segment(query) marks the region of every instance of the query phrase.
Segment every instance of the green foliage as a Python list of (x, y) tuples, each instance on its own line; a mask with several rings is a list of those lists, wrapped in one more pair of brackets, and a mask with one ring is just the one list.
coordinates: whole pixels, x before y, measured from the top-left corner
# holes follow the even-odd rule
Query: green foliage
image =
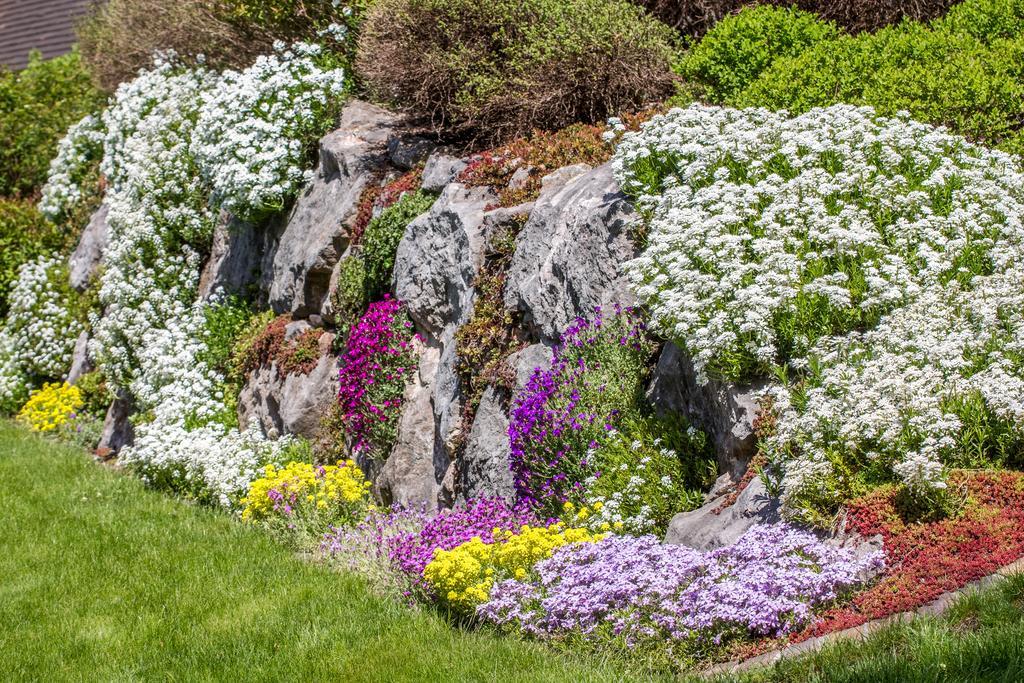
[(557, 129), (575, 122), (594, 122), (662, 98), (672, 87), (671, 63), (675, 54), (675, 37), (670, 29), (625, 0), (497, 0), (482, 3), (475, 0), (377, 0), (368, 12), (359, 41), (357, 66), (373, 94), (451, 131), (468, 131), (492, 139), (509, 139), (535, 128)]
[[(36, 258), (54, 253), (64, 254), (69, 251), (74, 242), (75, 235), (58, 227), (41, 215), (30, 201), (0, 199), (0, 318), (7, 314), (7, 298), (18, 277), (19, 269), (21, 265)], [(0, 128), (4, 124), (0, 120)]]
[(748, 8), (714, 26), (686, 55), (679, 65), (679, 73), (687, 80), (693, 96), (703, 100), (717, 102), (724, 101), (747, 87), (775, 60), (784, 57), (796, 56), (815, 43), (836, 38), (840, 32), (834, 24), (820, 21), (815, 15), (794, 9), (760, 6)]
[(815, 44), (799, 55), (779, 57), (748, 88), (724, 100), (735, 107), (761, 106), (800, 113), (812, 108), (841, 102), (873, 106), (879, 113), (890, 115), (905, 109), (916, 119), (945, 126), (980, 143), (1019, 153), (1024, 152), (1024, 25), (1017, 19), (1022, 13), (1018, 0), (967, 0), (948, 17), (930, 25), (908, 22), (871, 34), (845, 35)]
[(102, 371), (96, 370), (80, 376), (75, 384), (81, 392), (84, 403), (83, 412), (87, 414), (101, 418), (105, 416), (108, 407), (113, 399), (107, 387)]
[(364, 286), (367, 302), (380, 299), (389, 290), (397, 249), (406, 228), (414, 219), (429, 210), (435, 199), (435, 195), (420, 190), (413, 193), (408, 193), (370, 222), (365, 231), (360, 254), (365, 263), (366, 276)]
[(100, 95), (94, 88), (77, 52), (44, 61), (37, 53), (33, 54), (26, 68), (15, 73), (0, 69), (0, 197), (33, 197), (46, 180), (50, 161), (56, 152), (57, 144), (69, 126), (87, 114), (95, 112), (101, 103)]
[(333, 305), (339, 328), (346, 329), (364, 312), (369, 303), (380, 299), (389, 291), (397, 249), (408, 223), (429, 210), (437, 196), (418, 190), (403, 195), (398, 201), (384, 209), (380, 214), (371, 220), (365, 229), (358, 249), (343, 260), (340, 265), (338, 285), (334, 297)]
[(706, 434), (690, 426), (685, 419), (675, 414), (663, 417), (632, 418), (623, 422), (614, 436), (602, 442), (596, 453), (592, 468), (600, 474), (592, 479), (587, 489), (586, 500), (592, 507), (597, 500), (601, 503), (598, 520), (611, 520), (620, 516), (628, 532), (663, 534), (675, 513), (696, 509), (703, 504), (705, 493), (713, 484), (718, 474), (717, 463)]
[(239, 330), (232, 347), (228, 372), (231, 381), (240, 384), (244, 382), (247, 375), (256, 368), (267, 363), (276, 351), (276, 348), (269, 348), (268, 341), (268, 331), (275, 321), (275, 313), (271, 310), (252, 314), (244, 326)]
[(368, 299), (366, 295), (366, 263), (357, 252), (349, 255), (340, 262), (338, 283), (332, 298), (333, 311), (339, 329), (345, 331), (352, 325), (368, 304)]
[(202, 332), (203, 348), (196, 358), (224, 378), (224, 382), (216, 388), (222, 393), (223, 410), (213, 419), (229, 428), (237, 426), (237, 400), (245, 377), (236, 371), (233, 361), (235, 348), (244, 337), (253, 319), (258, 317), (244, 300), (232, 296), (216, 302), (204, 309), (205, 324)]

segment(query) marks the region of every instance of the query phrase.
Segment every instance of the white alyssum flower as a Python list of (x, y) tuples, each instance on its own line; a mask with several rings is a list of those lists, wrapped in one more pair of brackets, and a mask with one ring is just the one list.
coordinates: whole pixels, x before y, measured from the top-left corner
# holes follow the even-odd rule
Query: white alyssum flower
[(18, 278), (9, 296), (9, 312), (4, 327), (5, 344), (9, 349), (9, 362), (17, 366), (17, 371), (7, 373), (9, 377), (24, 376), (53, 379), (63, 377), (70, 367), (76, 341), (83, 327), (69, 308), (68, 293), (70, 288), (66, 266), (56, 257), (45, 257), (22, 265)]
[(316, 136), (333, 116), (345, 92), (346, 82), (344, 69), (320, 68), (321, 48), (315, 44), (298, 43), (275, 54), (259, 57), (253, 65), (241, 72), (225, 71), (217, 87), (205, 93), (191, 148), (205, 180), (211, 185), (213, 202), (236, 215), (252, 219), (283, 208), (287, 199), (312, 177), (308, 167), (309, 138)]
[(38, 207), (41, 213), (52, 220), (56, 220), (75, 205), (82, 199), (81, 183), (88, 171), (89, 167), (99, 159), (102, 150), (103, 136), (103, 126), (100, 117), (89, 114), (71, 126), (58, 144), (57, 155), (50, 163), (47, 181), (42, 190)]
[(903, 117), (882, 118), (869, 109), (840, 105), (789, 118), (786, 113), (696, 106), (671, 111), (622, 136), (613, 164), (617, 178), (649, 214), (649, 245), (626, 269), (641, 302), (651, 309), (653, 327), (687, 348), (703, 380), (712, 375), (743, 378), (787, 363), (799, 381), (770, 390), (778, 428), (766, 445), (785, 470), (785, 499), (793, 503), (831, 477), (837, 456), (888, 468), (914, 491), (942, 489), (944, 468), (973, 457), (961, 445), (965, 429), (985, 440), (993, 423), (1024, 439), (1024, 341), (1024, 173), (1019, 160)]

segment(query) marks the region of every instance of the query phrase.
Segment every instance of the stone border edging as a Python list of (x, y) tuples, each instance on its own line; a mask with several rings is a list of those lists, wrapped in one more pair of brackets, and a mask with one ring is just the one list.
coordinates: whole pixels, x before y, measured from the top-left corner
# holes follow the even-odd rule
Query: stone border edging
[(772, 651), (744, 660), (736, 660), (718, 664), (703, 672), (703, 676), (710, 677), (721, 674), (738, 673), (757, 667), (771, 665), (781, 660), (816, 652), (833, 643), (848, 640), (863, 640), (873, 633), (895, 623), (907, 623), (920, 616), (936, 616), (945, 612), (959, 596), (967, 592), (1005, 581), (1011, 574), (1024, 573), (1024, 558), (1020, 558), (989, 575), (965, 585), (959, 589), (948, 592), (912, 611), (899, 613), (876, 619), (854, 627), (829, 633), (780, 649)]

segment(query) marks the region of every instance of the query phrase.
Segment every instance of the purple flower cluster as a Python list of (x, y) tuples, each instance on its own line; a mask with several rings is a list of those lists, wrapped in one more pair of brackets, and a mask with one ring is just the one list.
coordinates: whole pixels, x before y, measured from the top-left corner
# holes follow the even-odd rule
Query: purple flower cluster
[(781, 524), (753, 527), (734, 544), (708, 553), (660, 542), (656, 537), (611, 536), (597, 543), (564, 546), (536, 566), (537, 582), (505, 581), (493, 587), (490, 601), (478, 607), (478, 616), (493, 623), (514, 625), (538, 637), (575, 632), (590, 640), (611, 635), (631, 646), (652, 638), (717, 644), (732, 636), (779, 636), (808, 624), (815, 608), (835, 600), (843, 592), (884, 566), (881, 551), (858, 558), (853, 550), (830, 546), (808, 532)]
[(592, 473), (587, 454), (598, 446), (605, 433), (613, 429), (624, 412), (634, 409), (651, 345), (645, 340), (645, 328), (631, 309), (616, 307), (614, 316), (605, 319), (598, 307), (592, 320), (579, 319), (565, 331), (554, 351), (550, 369), (537, 368), (514, 402), (508, 431), (511, 450), (510, 462), (518, 500), (556, 515), (563, 503), (582, 491), (584, 479)]
[(500, 498), (482, 498), (468, 501), (461, 507), (443, 510), (424, 524), (419, 531), (400, 534), (386, 540), (389, 556), (393, 565), (406, 573), (417, 577), (421, 576), (424, 568), (433, 559), (435, 549), (450, 550), (473, 538), (478, 536), (486, 543), (492, 543), (494, 530), (517, 530), (526, 524), (536, 523), (536, 517), (526, 508), (511, 508)]
[(416, 369), (416, 358), (413, 347), (412, 324), (402, 312), (400, 303), (386, 295), (383, 300), (369, 305), (367, 311), (351, 329), (342, 358), (338, 395), (344, 428), (352, 443), (354, 451), (374, 455), (382, 455), (393, 443), (406, 384), (412, 377)]

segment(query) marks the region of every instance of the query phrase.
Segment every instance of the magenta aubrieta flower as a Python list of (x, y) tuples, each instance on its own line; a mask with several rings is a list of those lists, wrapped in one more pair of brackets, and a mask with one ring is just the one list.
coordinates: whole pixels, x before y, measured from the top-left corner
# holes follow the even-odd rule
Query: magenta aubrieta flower
[(416, 370), (416, 357), (413, 345), (414, 336), (411, 323), (404, 314), (400, 303), (386, 295), (383, 300), (370, 305), (367, 311), (351, 329), (341, 361), (338, 398), (341, 408), (344, 428), (355, 452), (384, 457), (394, 440), (405, 387)]
[(621, 637), (630, 647), (648, 639), (716, 643), (733, 636), (780, 636), (808, 624), (815, 608), (831, 602), (885, 564), (881, 551), (858, 557), (854, 550), (827, 545), (811, 533), (785, 524), (755, 526), (731, 546), (708, 552), (662, 543), (655, 536), (610, 536), (599, 542), (564, 546), (535, 566), (536, 579), (522, 581), (508, 580), (493, 587), (489, 601), (478, 608), (478, 616), (489, 622), (516, 626), (528, 634), (544, 637), (574, 633), (586, 638), (595, 637), (598, 629)]
[(486, 543), (493, 543), (493, 533), (496, 528), (504, 531), (517, 530), (526, 524), (536, 523), (536, 517), (525, 507), (512, 508), (499, 498), (481, 498), (468, 501), (459, 507), (440, 511), (435, 517), (425, 522), (419, 531), (396, 535), (387, 541), (388, 552), (393, 564), (402, 571), (419, 578), (425, 567), (432, 559), (436, 549), (450, 550), (473, 538), (478, 536)]
[[(598, 447), (599, 439), (615, 427), (622, 411), (632, 407), (633, 392), (622, 389), (632, 381), (638, 383), (651, 348), (645, 339), (645, 328), (633, 310), (616, 306), (613, 316), (605, 318), (600, 307), (595, 308), (593, 320), (579, 318), (564, 333), (554, 351), (551, 367), (546, 370), (537, 368), (514, 402), (508, 432), (511, 450), (510, 461), (518, 500), (556, 515), (563, 503), (582, 491), (583, 482), (591, 473), (587, 453)], [(627, 368), (632, 377), (627, 381), (619, 374)]]

